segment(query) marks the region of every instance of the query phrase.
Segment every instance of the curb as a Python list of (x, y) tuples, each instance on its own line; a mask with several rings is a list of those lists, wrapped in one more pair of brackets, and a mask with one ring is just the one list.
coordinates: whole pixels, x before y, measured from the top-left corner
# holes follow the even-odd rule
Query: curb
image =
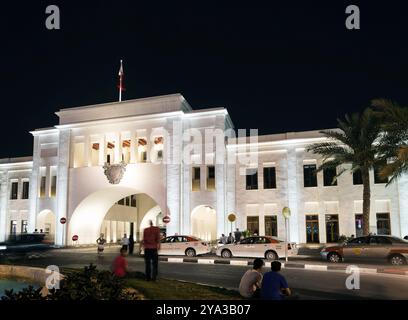
[[(180, 258), (166, 257), (159, 257), (159, 261), (163, 262), (176, 263), (189, 263), (219, 265), (246, 266), (251, 266), (254, 264), (250, 261), (242, 260), (210, 259), (196, 258), (186, 258), (178, 257)], [(330, 265), (312, 264), (286, 263), (282, 262), (282, 268), (291, 269), (300, 269), (318, 271), (342, 271), (345, 273), (351, 273), (347, 272), (348, 266), (346, 265)], [(397, 275), (408, 276), (408, 271), (405, 269), (391, 268), (393, 267), (385, 268), (384, 267), (378, 268), (373, 268), (359, 267), (359, 272), (363, 274), (380, 274)], [(271, 267), (271, 262), (265, 262), (265, 267)]]

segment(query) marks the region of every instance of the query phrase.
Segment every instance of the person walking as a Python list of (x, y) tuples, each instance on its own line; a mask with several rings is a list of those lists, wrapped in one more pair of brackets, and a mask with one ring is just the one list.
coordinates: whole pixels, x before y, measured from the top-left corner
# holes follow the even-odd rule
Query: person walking
[(96, 240), (97, 244), (97, 251), (98, 255), (102, 254), (104, 250), (104, 244), (106, 243), (106, 239), (104, 239), (104, 235), (105, 234), (101, 233), (99, 238)]
[(227, 236), (226, 238), (225, 234), (222, 234), (219, 240), (219, 243), (224, 245), (225, 244), (227, 243)]
[(149, 221), (150, 226), (144, 230), (143, 235), (143, 239), (141, 243), (141, 248), (144, 248), (145, 265), (146, 275), (146, 280), (149, 281), (151, 280), (156, 281), (158, 272), (158, 250), (160, 250), (160, 228), (153, 226), (153, 221)]
[(251, 298), (256, 299), (260, 298), (260, 293), (262, 281), (262, 268), (264, 264), (263, 260), (257, 257), (253, 262), (253, 269), (247, 270), (241, 279), (239, 287), (239, 292), (242, 297), (247, 298)]
[(235, 242), (239, 242), (241, 238), (242, 233), (239, 231), (239, 228), (236, 228), (236, 231), (234, 232)]
[(261, 299), (266, 300), (282, 300), (286, 297), (291, 296), (291, 291), (284, 276), (279, 273), (281, 269), (281, 263), (278, 261), (273, 261), (271, 264), (271, 271), (264, 274), (262, 282), (261, 291)]
[(122, 245), (122, 248), (126, 250), (127, 252), (129, 244), (129, 240), (125, 232), (124, 236), (121, 241)]
[(227, 239), (227, 244), (231, 244), (234, 243), (234, 238), (232, 234), (233, 233), (229, 233), (229, 235)]
[(115, 276), (121, 278), (125, 277), (128, 271), (128, 263), (126, 259), (127, 254), (127, 250), (122, 247), (120, 250), (120, 254), (115, 258), (112, 264), (112, 271)]
[(133, 255), (134, 249), (134, 241), (133, 234), (130, 234), (129, 239), (129, 254), (132, 255)]

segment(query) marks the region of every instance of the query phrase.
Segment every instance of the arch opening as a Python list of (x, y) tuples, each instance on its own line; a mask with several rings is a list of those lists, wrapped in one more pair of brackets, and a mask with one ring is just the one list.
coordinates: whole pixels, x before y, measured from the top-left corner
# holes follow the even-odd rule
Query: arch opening
[(191, 217), (192, 235), (198, 237), (203, 240), (209, 241), (217, 239), (217, 232), (216, 213), (215, 209), (209, 206), (205, 205), (201, 205), (196, 207), (192, 210)]
[(102, 232), (109, 243), (118, 243), (125, 233), (128, 237), (131, 233), (136, 241), (140, 240), (144, 227), (148, 221), (146, 217), (150, 217), (156, 226), (158, 220), (157, 216), (163, 212), (159, 204), (152, 197), (133, 188), (120, 186), (116, 186), (97, 191), (86, 197), (76, 208), (73, 213), (69, 222), (69, 227), (67, 243), (74, 244), (72, 240), (72, 235), (77, 235), (78, 239), (77, 244), (95, 244), (97, 239)]

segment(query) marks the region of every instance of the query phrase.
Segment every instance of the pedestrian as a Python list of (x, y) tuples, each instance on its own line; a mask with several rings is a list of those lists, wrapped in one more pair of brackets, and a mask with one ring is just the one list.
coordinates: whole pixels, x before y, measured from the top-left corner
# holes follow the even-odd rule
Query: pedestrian
[(160, 250), (160, 228), (153, 226), (153, 221), (150, 220), (149, 223), (150, 227), (146, 228), (143, 233), (143, 239), (141, 243), (141, 248), (144, 248), (145, 265), (146, 273), (146, 280), (149, 281), (151, 280), (156, 281), (158, 272), (158, 250)]
[(263, 260), (257, 257), (253, 262), (253, 268), (245, 272), (241, 279), (239, 287), (239, 292), (242, 297), (247, 298), (260, 299), (260, 293), (262, 281), (262, 275), (261, 271), (264, 264)]
[(126, 250), (127, 252), (129, 244), (129, 240), (125, 232), (124, 236), (121, 241), (122, 245), (122, 248)]
[(225, 234), (222, 234), (219, 240), (219, 243), (224, 245), (225, 244), (227, 243), (227, 236), (226, 238)]
[(34, 233), (38, 233), (38, 229), (36, 229), (35, 228)]
[(281, 263), (278, 261), (273, 261), (271, 264), (271, 271), (264, 274), (262, 282), (261, 291), (261, 299), (266, 300), (283, 300), (285, 296), (287, 297), (291, 295), (291, 291), (284, 276), (279, 273), (281, 269)]
[(236, 231), (234, 233), (235, 242), (236, 242), (240, 241), (242, 233), (239, 231), (239, 228), (236, 228)]
[(104, 249), (104, 244), (106, 243), (106, 239), (104, 239), (104, 235), (105, 234), (101, 233), (99, 238), (96, 241), (98, 246), (97, 247), (97, 251), (98, 255), (103, 253)]
[(129, 254), (132, 255), (133, 255), (134, 249), (134, 239), (133, 234), (130, 234), (129, 239)]
[(127, 250), (123, 248), (120, 249), (120, 254), (115, 258), (113, 262), (112, 267), (113, 274), (117, 277), (121, 278), (125, 277), (128, 271), (128, 263), (126, 259), (127, 254)]
[(234, 243), (234, 238), (232, 234), (233, 233), (229, 233), (229, 235), (227, 239), (227, 244), (231, 244)]

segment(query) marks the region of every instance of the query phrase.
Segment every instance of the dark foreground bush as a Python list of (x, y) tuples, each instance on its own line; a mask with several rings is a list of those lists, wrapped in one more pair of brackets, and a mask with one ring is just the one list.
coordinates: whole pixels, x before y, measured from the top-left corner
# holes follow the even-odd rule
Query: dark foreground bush
[(108, 271), (97, 271), (96, 266), (92, 265), (86, 267), (81, 271), (68, 273), (60, 283), (60, 289), (53, 289), (49, 290), (48, 294), (43, 294), (43, 288), (34, 289), (31, 285), (19, 292), (15, 292), (12, 290), (6, 290), (5, 295), (1, 300), (120, 300), (124, 299), (129, 300), (137, 300), (143, 298), (138, 293), (125, 287), (124, 281), (114, 276)]

